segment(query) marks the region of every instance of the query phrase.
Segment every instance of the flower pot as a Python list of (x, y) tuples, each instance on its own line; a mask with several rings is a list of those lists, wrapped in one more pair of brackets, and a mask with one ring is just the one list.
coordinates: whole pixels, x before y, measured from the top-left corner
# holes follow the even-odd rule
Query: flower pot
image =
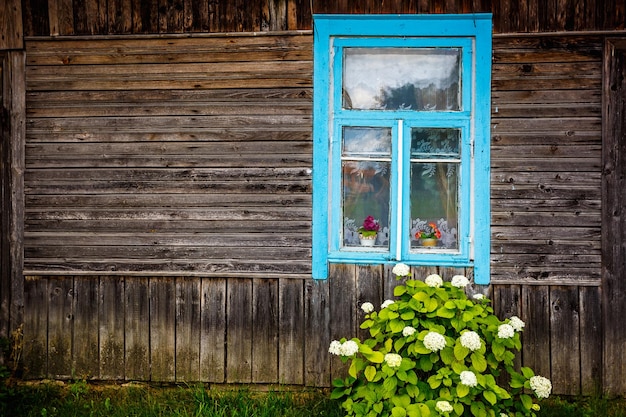
[(435, 238), (422, 238), (421, 240), (420, 238), (421, 244), (422, 246), (429, 247), (433, 247), (437, 246), (437, 239)]
[(364, 236), (361, 234), (359, 234), (359, 238), (361, 246), (371, 247), (375, 246), (377, 235), (368, 236)]

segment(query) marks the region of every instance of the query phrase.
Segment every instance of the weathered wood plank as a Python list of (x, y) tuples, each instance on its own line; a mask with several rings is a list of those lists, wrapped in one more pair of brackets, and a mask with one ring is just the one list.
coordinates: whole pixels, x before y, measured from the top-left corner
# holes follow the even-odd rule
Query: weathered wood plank
[(150, 361), (151, 379), (155, 381), (175, 381), (176, 359), (175, 343), (176, 341), (176, 290), (173, 278), (167, 278), (155, 277), (150, 279), (149, 284), (149, 289), (150, 301), (149, 305), (150, 319), (149, 324), (150, 334)]
[(601, 393), (602, 379), (602, 355), (598, 354), (603, 350), (602, 333), (602, 301), (601, 288), (599, 287), (579, 287), (580, 313), (580, 359), (581, 381), (581, 393), (584, 395), (597, 395)]
[(581, 389), (580, 382), (580, 314), (579, 291), (576, 286), (552, 286), (550, 290), (550, 345), (551, 379), (554, 394), (569, 395), (578, 395)]
[[(123, 380), (125, 376), (125, 342), (134, 341), (134, 333), (127, 339), (125, 333), (133, 333), (133, 327), (126, 329), (125, 320), (127, 316), (135, 317), (131, 312), (127, 311), (125, 288), (125, 282), (123, 277), (109, 276), (101, 276), (99, 280), (99, 330), (98, 334), (99, 340), (99, 371), (101, 379)], [(86, 278), (94, 280), (95, 276)], [(133, 346), (129, 344), (129, 349)], [(136, 357), (132, 359), (140, 359)]]
[(124, 326), (125, 348), (124, 356), (125, 370), (125, 376), (126, 380), (141, 380), (145, 381), (150, 380), (150, 359), (151, 355), (150, 346), (150, 324), (151, 320), (150, 309), (150, 302), (151, 298), (148, 279), (128, 277), (124, 281)]
[(203, 278), (201, 281), (201, 311), (200, 340), (200, 376), (203, 381), (219, 383), (225, 382), (226, 338), (226, 311), (227, 291), (226, 293), (227, 280), (222, 278)]
[(68, 379), (74, 377), (72, 374), (72, 329), (74, 324), (73, 297), (74, 299), (73, 277), (48, 277), (48, 332), (47, 336), (48, 342), (48, 376), (52, 378)]
[(279, 337), (280, 307), (279, 280), (263, 278), (253, 279), (252, 286), (252, 313), (254, 325), (252, 348), (252, 381), (256, 383), (278, 383), (279, 359)]
[(521, 318), (526, 324), (523, 336), (524, 340), (522, 351), (522, 362), (524, 366), (528, 366), (534, 370), (535, 374), (550, 378), (551, 373), (550, 340), (550, 317), (549, 286), (522, 286), (521, 290), (523, 314)]
[(252, 382), (252, 353), (253, 333), (254, 331), (252, 281), (248, 279), (229, 279), (227, 284), (226, 329), (226, 344), (227, 348), (226, 365), (226, 383), (248, 383)]
[[(355, 316), (357, 307), (356, 282), (356, 266), (344, 264), (330, 264), (329, 271), (329, 278), (330, 286), (329, 290), (330, 312), (330, 340), (340, 340), (343, 338), (350, 339), (356, 336), (358, 327), (358, 323)], [(345, 377), (348, 369), (347, 365), (342, 363), (340, 358), (333, 356), (330, 361), (331, 369), (331, 379), (341, 377)]]
[(25, 276), (24, 281), (24, 348), (23, 355), (24, 377), (28, 379), (39, 379), (48, 378), (48, 281), (46, 278), (38, 276)]
[(626, 392), (626, 327), (623, 322), (626, 311), (626, 243), (626, 208), (624, 191), (626, 187), (626, 127), (623, 115), (626, 110), (624, 76), (626, 72), (626, 44), (622, 41), (606, 41), (605, 70), (605, 84), (603, 90), (606, 96), (606, 103), (603, 114), (606, 121), (602, 136), (606, 139), (602, 154), (603, 160), (602, 171), (604, 175), (602, 185), (602, 232), (601, 240), (603, 249), (602, 278), (602, 297), (604, 333), (603, 368), (603, 388), (605, 394), (616, 395)]
[[(99, 280), (95, 277), (84, 277), (76, 276), (74, 279), (74, 285), (72, 301), (73, 321), (72, 342), (72, 371), (77, 378), (82, 379), (99, 379), (100, 375), (99, 359), (100, 355), (98, 330), (99, 318), (98, 311), (100, 307)], [(121, 349), (119, 353), (123, 353)]]
[[(383, 301), (383, 278), (384, 270), (379, 264), (374, 266), (356, 266), (356, 303), (353, 307), (355, 316), (355, 321), (358, 328), (357, 333), (353, 335), (346, 335), (347, 338), (358, 337), (362, 340), (369, 338), (369, 330), (363, 330), (359, 328), (365, 317), (365, 314), (360, 307), (365, 302), (369, 302), (373, 304), (375, 309), (378, 311)], [(394, 299), (394, 296), (388, 299)]]
[(279, 383), (303, 385), (304, 381), (304, 347), (306, 334), (304, 332), (304, 295), (303, 282), (298, 280), (282, 279), (279, 283), (279, 323), (278, 354)]
[(328, 350), (330, 343), (330, 300), (329, 289), (330, 285), (329, 280), (314, 280), (308, 279), (304, 281), (305, 288), (304, 305), (304, 321), (305, 335), (309, 336), (304, 338), (304, 385), (309, 386), (326, 387), (330, 386), (330, 357)]
[(196, 277), (175, 277), (175, 284), (176, 302), (175, 300), (176, 309), (175, 324), (176, 328), (175, 347), (175, 373), (177, 381), (185, 382), (200, 381), (200, 333), (198, 330), (201, 324), (201, 279)]

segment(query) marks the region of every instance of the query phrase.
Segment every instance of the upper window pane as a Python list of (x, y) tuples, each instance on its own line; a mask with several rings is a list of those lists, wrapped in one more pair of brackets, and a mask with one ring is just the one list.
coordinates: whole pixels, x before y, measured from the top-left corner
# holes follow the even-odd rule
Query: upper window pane
[(459, 111), (461, 107), (461, 48), (344, 48), (342, 105), (344, 109), (363, 110), (404, 110), (427, 111)]

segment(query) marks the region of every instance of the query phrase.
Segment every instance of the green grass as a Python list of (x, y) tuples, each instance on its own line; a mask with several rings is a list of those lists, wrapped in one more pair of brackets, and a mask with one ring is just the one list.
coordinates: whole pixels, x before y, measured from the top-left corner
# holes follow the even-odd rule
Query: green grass
[[(206, 389), (203, 385), (158, 387), (142, 384), (133, 384), (129, 386), (89, 384), (83, 380), (69, 383), (12, 384), (0, 390), (0, 416), (39, 417), (74, 417), (89, 416), (126, 417), (285, 417), (343, 417), (339, 404), (328, 399), (329, 392), (323, 390), (291, 391), (279, 388), (273, 391), (259, 392), (246, 389)], [(626, 399), (609, 399), (594, 397), (568, 398), (552, 397), (541, 403), (540, 417), (626, 417)]]
[(69, 416), (146, 417), (150, 416), (177, 417), (308, 417), (312, 416), (337, 417), (342, 415), (338, 404), (328, 399), (328, 393), (318, 390), (292, 392), (285, 390), (280, 390), (265, 392), (254, 392), (246, 389), (224, 390), (207, 390), (204, 386), (156, 387), (140, 384), (128, 386), (102, 385), (87, 384), (84, 380), (67, 384), (45, 383), (32, 385), (20, 384), (9, 387), (0, 399), (0, 416), (41, 417), (64, 417)]

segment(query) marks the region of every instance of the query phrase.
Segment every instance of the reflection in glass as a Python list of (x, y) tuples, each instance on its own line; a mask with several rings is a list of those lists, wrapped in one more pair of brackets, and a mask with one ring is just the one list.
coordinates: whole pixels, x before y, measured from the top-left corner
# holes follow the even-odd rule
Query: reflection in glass
[[(433, 247), (437, 248), (458, 249), (457, 233), (458, 227), (458, 219), (460, 151), (460, 129), (413, 128), (411, 135), (411, 168), (410, 172), (411, 194), (411, 248)], [(422, 238), (433, 229), (437, 229), (440, 235), (435, 242), (427, 242)]]
[(456, 111), (461, 110), (461, 48), (345, 48), (344, 53), (343, 96), (343, 109), (372, 110)]
[(390, 195), (391, 139), (391, 129), (387, 128), (359, 127), (344, 127), (343, 132), (342, 157), (342, 201), (344, 225), (343, 246), (360, 246), (357, 230), (368, 216), (372, 216), (380, 225), (380, 230), (375, 241), (375, 246), (383, 247), (388, 245)]

